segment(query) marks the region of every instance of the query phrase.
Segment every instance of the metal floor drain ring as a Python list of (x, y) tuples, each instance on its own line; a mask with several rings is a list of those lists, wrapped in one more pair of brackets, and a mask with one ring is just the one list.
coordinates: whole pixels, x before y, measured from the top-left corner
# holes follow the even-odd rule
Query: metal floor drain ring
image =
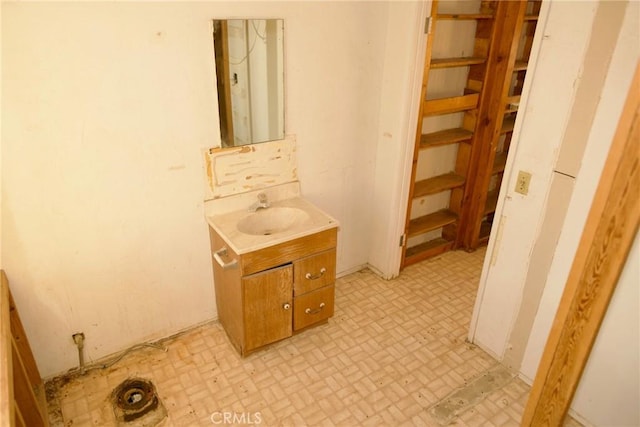
[(154, 410), (158, 407), (159, 401), (153, 385), (150, 381), (137, 378), (125, 380), (113, 391), (112, 398), (118, 419), (127, 422), (137, 419)]

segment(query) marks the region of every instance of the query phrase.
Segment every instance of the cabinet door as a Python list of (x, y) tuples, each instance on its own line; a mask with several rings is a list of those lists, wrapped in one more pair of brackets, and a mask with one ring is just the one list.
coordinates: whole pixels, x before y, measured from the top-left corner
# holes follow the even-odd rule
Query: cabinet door
[(245, 339), (243, 353), (270, 343), (283, 339), (292, 335), (292, 295), (293, 267), (289, 265), (246, 276), (242, 280), (243, 284)]

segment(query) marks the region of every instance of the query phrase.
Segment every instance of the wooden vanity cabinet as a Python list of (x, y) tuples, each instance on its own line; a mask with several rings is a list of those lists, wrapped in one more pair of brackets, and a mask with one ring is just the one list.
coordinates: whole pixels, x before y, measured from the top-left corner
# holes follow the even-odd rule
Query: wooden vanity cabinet
[[(217, 252), (228, 267), (224, 268), (213, 258), (216, 299), (219, 320), (237, 351), (243, 356), (266, 345), (288, 337), (300, 330), (325, 322), (334, 313), (334, 295), (337, 227), (238, 256), (214, 229), (210, 228), (211, 248), (213, 253)], [(223, 247), (226, 251), (220, 252)]]

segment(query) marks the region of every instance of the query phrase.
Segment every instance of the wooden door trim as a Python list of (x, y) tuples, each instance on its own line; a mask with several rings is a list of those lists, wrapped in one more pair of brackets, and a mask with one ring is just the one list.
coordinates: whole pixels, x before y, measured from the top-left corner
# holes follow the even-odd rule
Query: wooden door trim
[(8, 282), (4, 271), (0, 269), (0, 370), (0, 426), (5, 427), (15, 426), (14, 395), (13, 363), (12, 356), (12, 335), (10, 327), (10, 300)]
[(214, 35), (214, 41), (215, 51), (221, 54), (221, 57), (215, 57), (219, 109), (221, 134), (222, 140), (221, 142), (222, 146), (227, 146), (232, 147), (234, 143), (233, 111), (231, 103), (231, 78), (229, 66), (229, 58), (228, 25), (226, 20), (221, 20), (218, 25), (214, 24), (219, 29), (219, 34)]
[(404, 227), (404, 237), (402, 242), (400, 270), (404, 269), (406, 266), (405, 258), (407, 249), (408, 233), (411, 216), (411, 209), (413, 201), (415, 179), (418, 159), (420, 151), (420, 143), (422, 132), (422, 126), (424, 115), (424, 106), (426, 98), (431, 62), (434, 35), (436, 26), (435, 17), (437, 13), (438, 3), (439, 0), (432, 0), (431, 5), (431, 10), (429, 15), (431, 20), (431, 27), (426, 38), (424, 63), (422, 65), (423, 69), (417, 120), (416, 132), (415, 136), (413, 153), (411, 165), (411, 172)]
[(522, 419), (522, 426), (543, 425), (561, 425), (570, 406), (584, 368), (630, 249), (636, 235), (640, 221), (640, 111), (640, 62), (637, 67), (619, 123), (607, 158), (569, 275), (530, 394)]

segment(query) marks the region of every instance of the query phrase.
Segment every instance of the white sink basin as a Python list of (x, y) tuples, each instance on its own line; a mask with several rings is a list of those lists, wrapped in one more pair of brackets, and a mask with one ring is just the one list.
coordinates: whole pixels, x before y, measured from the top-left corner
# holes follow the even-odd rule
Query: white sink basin
[(237, 228), (240, 232), (251, 235), (270, 235), (283, 232), (296, 227), (309, 220), (310, 217), (308, 213), (301, 209), (293, 207), (272, 207), (264, 209), (260, 209), (238, 221)]
[[(293, 184), (287, 184), (273, 188), (263, 189), (228, 197), (210, 200), (205, 208), (208, 223), (234, 252), (239, 255), (274, 245), (339, 226), (337, 221), (311, 203), (300, 197), (298, 185), (291, 189)], [(266, 192), (271, 206), (265, 209), (260, 209), (255, 212), (248, 212), (248, 207), (255, 203), (259, 192)]]

